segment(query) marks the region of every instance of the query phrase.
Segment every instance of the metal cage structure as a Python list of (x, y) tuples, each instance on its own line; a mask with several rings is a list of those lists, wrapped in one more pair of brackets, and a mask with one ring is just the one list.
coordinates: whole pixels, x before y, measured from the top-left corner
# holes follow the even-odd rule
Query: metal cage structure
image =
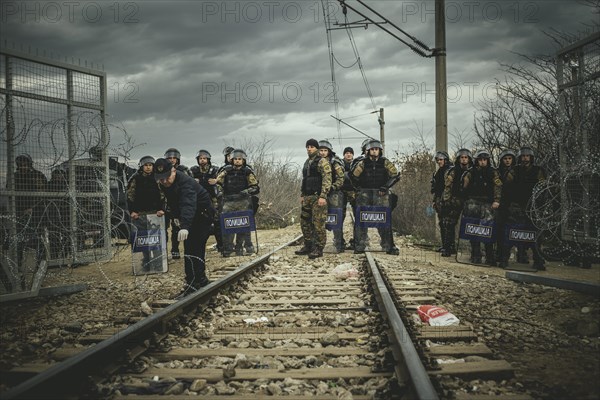
[(107, 148), (109, 141), (106, 119), (106, 76), (104, 72), (25, 54), (11, 50), (1, 49), (0, 54), (0, 224), (0, 294), (38, 290), (47, 265), (65, 265), (82, 264), (109, 259), (112, 255), (111, 238), (111, 198)]
[(598, 157), (600, 157), (600, 32), (597, 32), (562, 49), (557, 54), (557, 77), (561, 134), (559, 152), (561, 189), (561, 239), (598, 248), (600, 244), (600, 173), (598, 167)]

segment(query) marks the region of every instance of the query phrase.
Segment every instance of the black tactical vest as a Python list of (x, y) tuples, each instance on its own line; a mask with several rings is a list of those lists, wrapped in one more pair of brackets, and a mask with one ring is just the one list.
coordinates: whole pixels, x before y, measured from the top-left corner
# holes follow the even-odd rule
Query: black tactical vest
[(480, 168), (474, 167), (470, 168), (471, 174), (471, 181), (468, 190), (468, 197), (480, 199), (490, 202), (494, 201), (494, 189), (495, 185), (493, 180), (494, 176), (494, 168), (489, 166), (485, 168)]
[(322, 186), (322, 177), (320, 172), (318, 169), (318, 165), (321, 159), (321, 156), (317, 156), (311, 161), (310, 159), (305, 162), (303, 169), (302, 194), (307, 195), (320, 194)]
[(207, 180), (216, 178), (218, 169), (219, 168), (210, 164), (207, 172), (202, 172), (200, 166), (195, 166), (190, 169), (193, 177), (199, 181), (200, 185), (204, 187), (211, 194), (214, 190), (214, 186), (209, 184)]
[(363, 166), (363, 171), (360, 177), (360, 187), (364, 189), (379, 189), (387, 183), (389, 176), (388, 172), (385, 168), (385, 158), (381, 157), (376, 161), (371, 160), (368, 156), (364, 161)]
[(160, 190), (155, 180), (153, 175), (144, 176), (140, 171), (131, 178), (135, 180), (135, 200), (133, 204), (135, 211), (144, 212), (156, 211), (161, 208), (160, 199)]
[(533, 165), (528, 168), (518, 164), (515, 169), (515, 176), (513, 190), (515, 200), (525, 207), (533, 192), (534, 187), (538, 182), (538, 176), (542, 167)]
[(248, 189), (248, 181), (247, 176), (250, 171), (246, 166), (239, 169), (231, 168), (226, 167), (227, 175), (226, 173), (224, 184), (224, 195), (232, 195), (239, 194), (243, 190)]

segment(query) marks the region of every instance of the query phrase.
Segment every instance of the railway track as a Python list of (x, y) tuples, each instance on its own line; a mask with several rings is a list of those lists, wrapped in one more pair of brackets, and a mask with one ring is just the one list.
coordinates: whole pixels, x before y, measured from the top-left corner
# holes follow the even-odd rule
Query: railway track
[[(214, 283), (179, 301), (164, 300), (153, 303), (153, 314), (113, 334), (109, 332), (86, 338), (94, 345), (82, 351), (78, 349), (61, 350), (54, 355), (60, 362), (50, 366), (30, 364), (9, 371), (16, 378), (28, 378), (4, 393), (2, 398), (67, 397), (151, 399), (166, 395), (175, 398), (198, 394), (208, 398), (254, 398), (261, 396), (294, 398), (333, 399), (409, 398), (432, 399), (451, 394), (444, 387), (444, 379), (504, 379), (511, 376), (513, 368), (500, 360), (483, 360), (491, 353), (468, 327), (414, 327), (408, 314), (419, 304), (436, 301), (427, 285), (420, 284), (415, 274), (397, 272), (388, 260), (381, 271), (371, 252), (364, 257), (347, 254), (328, 255), (323, 259), (314, 261), (293, 255), (289, 248), (298, 238), (266, 254), (231, 271), (224, 270), (213, 273)], [(359, 268), (357, 279), (339, 280), (330, 273), (334, 266), (350, 262)], [(436, 364), (438, 359), (447, 360), (461, 356), (479, 357), (476, 362), (457, 364)], [(528, 397), (509, 397), (516, 400)]]

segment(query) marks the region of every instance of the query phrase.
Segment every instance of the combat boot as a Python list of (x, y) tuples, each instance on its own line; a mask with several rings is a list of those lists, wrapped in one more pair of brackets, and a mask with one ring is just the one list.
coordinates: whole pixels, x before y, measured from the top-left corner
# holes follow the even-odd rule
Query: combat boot
[(486, 260), (486, 265), (491, 266), (496, 266), (496, 260), (494, 246), (493, 244), (487, 243), (489, 244), (485, 244)]
[(314, 248), (310, 253), (308, 256), (309, 259), (313, 259), (318, 258), (323, 256), (323, 252), (322, 248), (318, 247), (314, 247)]
[(535, 261), (533, 264), (533, 268), (538, 271), (545, 271), (546, 269), (544, 263), (539, 261)]
[(305, 243), (303, 247), (295, 252), (296, 255), (307, 255), (311, 253), (312, 249), (312, 245), (309, 243)]
[(399, 255), (400, 253), (400, 251), (395, 245), (386, 251), (386, 254), (393, 255)]
[(527, 249), (523, 247), (517, 247), (517, 262), (523, 264), (529, 264), (529, 261), (527, 253)]
[(471, 253), (470, 262), (474, 264), (481, 264), (482, 260), (481, 249), (480, 244), (481, 243), (472, 241), (471, 244)]
[(451, 224), (447, 224), (445, 232), (446, 232), (447, 241), (445, 246), (448, 251), (450, 255), (455, 254), (457, 254), (456, 241), (455, 226)]

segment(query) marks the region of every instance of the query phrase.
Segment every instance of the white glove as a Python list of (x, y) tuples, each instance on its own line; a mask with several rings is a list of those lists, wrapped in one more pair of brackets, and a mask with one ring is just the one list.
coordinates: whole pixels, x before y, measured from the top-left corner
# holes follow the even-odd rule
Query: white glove
[(189, 232), (187, 229), (181, 229), (178, 234), (178, 241), (181, 242), (185, 241), (188, 238)]

